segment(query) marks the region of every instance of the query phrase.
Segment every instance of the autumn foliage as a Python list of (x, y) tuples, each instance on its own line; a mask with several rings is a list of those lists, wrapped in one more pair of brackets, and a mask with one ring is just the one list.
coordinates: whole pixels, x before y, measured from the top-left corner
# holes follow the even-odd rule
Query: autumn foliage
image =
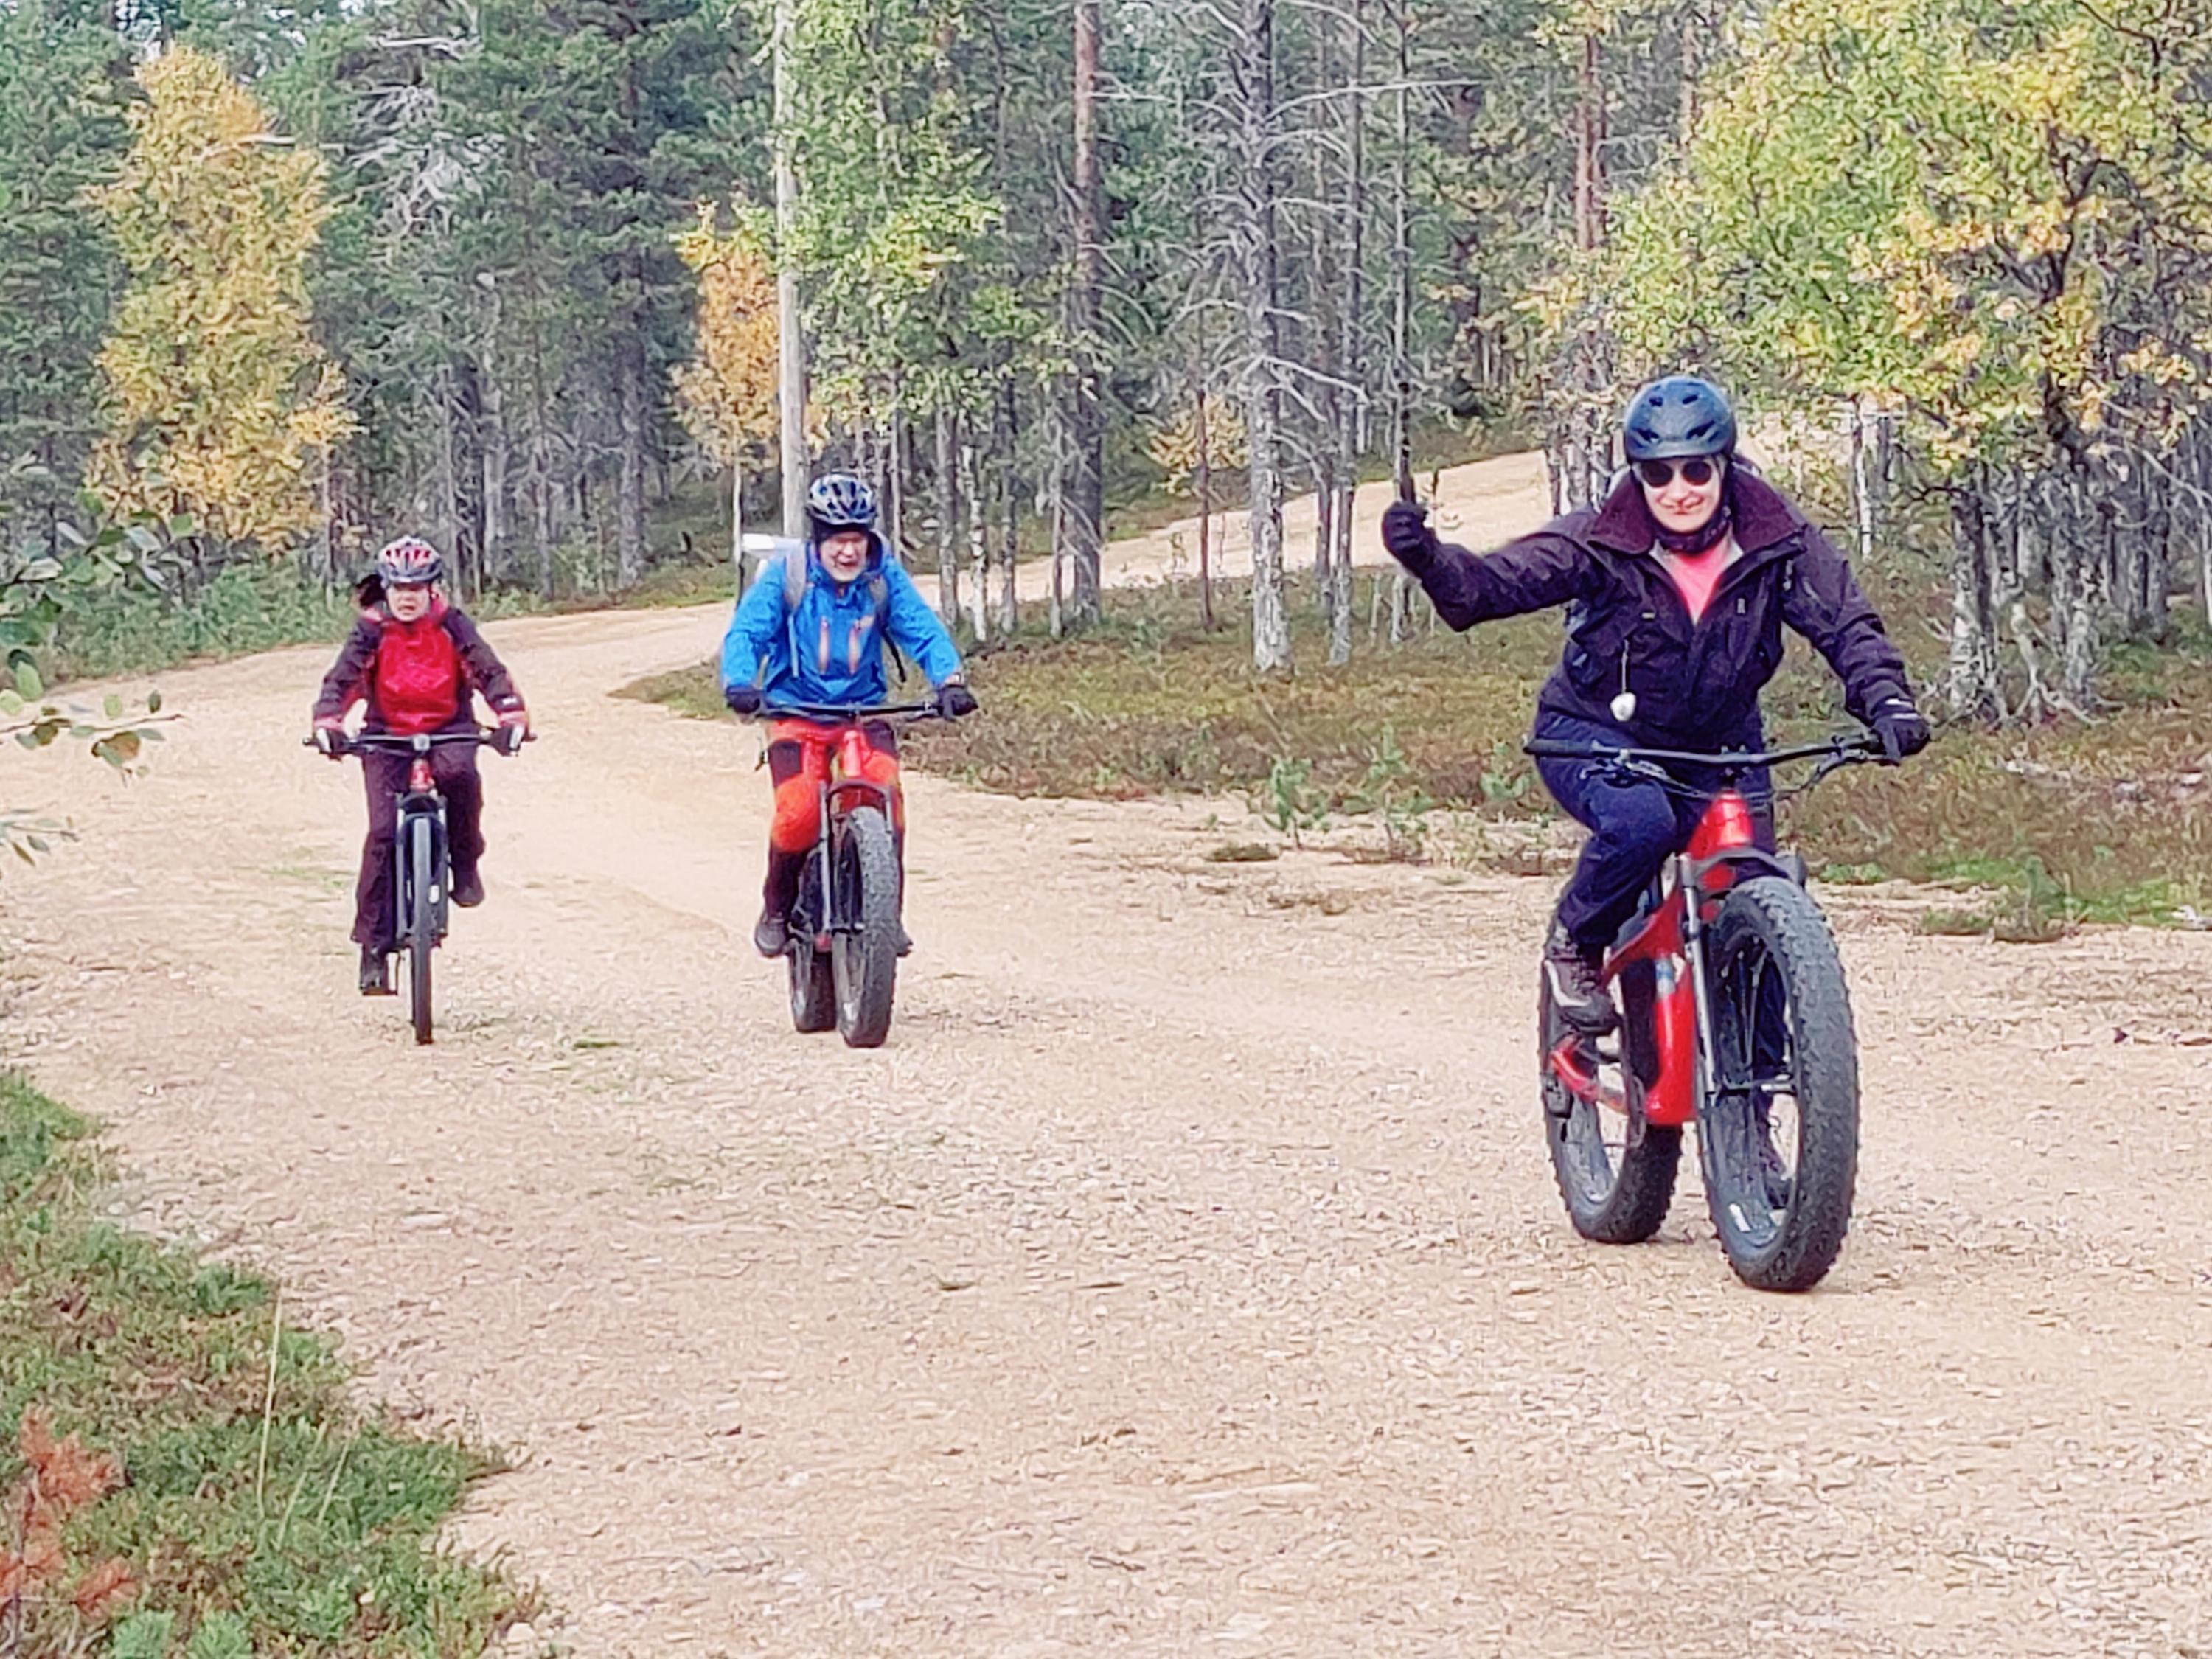
[(126, 1563), (112, 1557), (83, 1566), (71, 1560), (64, 1537), (68, 1522), (122, 1485), (122, 1471), (115, 1457), (89, 1450), (75, 1434), (57, 1440), (46, 1415), (33, 1408), (25, 1413), (18, 1431), (18, 1452), (25, 1467), (6, 1495), (7, 1537), (0, 1541), (0, 1653), (33, 1650), (28, 1644), (42, 1619), (59, 1613), (80, 1634), (104, 1625), (135, 1592), (136, 1583)]
[(337, 371), (310, 332), (309, 261), (328, 210), (321, 159), (275, 133), (261, 107), (212, 56), (173, 46), (137, 71), (147, 100), (130, 112), (135, 138), (118, 179), (94, 192), (131, 276), (100, 361), (107, 384), (108, 432), (93, 454), (87, 481), (117, 508), (191, 516), (208, 534), (277, 551), (317, 521), (316, 485), (321, 458), (352, 428)]

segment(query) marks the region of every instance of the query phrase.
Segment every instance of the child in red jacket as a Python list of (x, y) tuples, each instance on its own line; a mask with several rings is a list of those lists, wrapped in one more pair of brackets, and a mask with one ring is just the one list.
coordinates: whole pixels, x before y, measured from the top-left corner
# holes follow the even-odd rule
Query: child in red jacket
[[(356, 702), (367, 702), (364, 733), (410, 736), (473, 726), (472, 693), (481, 692), (496, 714), (502, 748), (512, 753), (529, 730), (526, 706), (502, 663), (471, 621), (447, 601), (439, 586), (444, 565), (438, 550), (416, 538), (404, 537), (384, 548), (376, 557), (380, 599), (364, 591), (361, 617), (324, 682), (313, 709), (314, 743), (331, 759), (343, 757), (344, 717)], [(397, 801), (405, 787), (410, 761), (402, 753), (362, 750), (369, 823), (356, 887), (356, 917), (352, 936), (361, 947), (360, 988), (363, 995), (391, 994), (388, 960), (393, 946), (395, 896), (392, 884)], [(446, 802), (453, 903), (469, 908), (482, 902), (482, 788), (474, 746), (453, 743), (430, 751), (434, 776)]]

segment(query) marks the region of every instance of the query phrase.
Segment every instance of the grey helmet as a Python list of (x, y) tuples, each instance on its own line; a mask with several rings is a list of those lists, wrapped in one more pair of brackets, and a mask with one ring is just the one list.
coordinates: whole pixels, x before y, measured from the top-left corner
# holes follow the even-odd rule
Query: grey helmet
[(1624, 422), (1625, 457), (1632, 465), (1644, 460), (1732, 455), (1738, 438), (1735, 418), (1727, 396), (1708, 380), (1692, 375), (1673, 375), (1654, 381), (1634, 394)]

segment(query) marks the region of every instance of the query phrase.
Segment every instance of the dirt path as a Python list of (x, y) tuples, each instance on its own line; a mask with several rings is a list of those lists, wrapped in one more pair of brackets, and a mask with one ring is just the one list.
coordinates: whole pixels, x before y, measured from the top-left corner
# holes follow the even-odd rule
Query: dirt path
[(460, 1529), (544, 1582), (576, 1655), (2185, 1655), (2212, 1643), (2212, 1139), (2201, 1133), (2212, 938), (2103, 933), (2039, 951), (1919, 939), (1879, 904), (1843, 906), (1870, 1101), (1859, 1225), (1824, 1292), (1782, 1301), (1735, 1285), (1688, 1191), (1659, 1243), (1622, 1252), (1575, 1241), (1550, 1188), (1532, 1097), (1527, 1013), (1546, 884), (1297, 857), (1273, 866), (1206, 866), (1208, 807), (1020, 803), (916, 781), (912, 958), (891, 1046), (866, 1056), (788, 1030), (779, 975), (746, 950), (768, 798), (750, 735), (606, 696), (630, 677), (700, 659), (723, 618), (700, 611), (541, 619), (494, 629), (548, 735), (518, 763), (490, 763), (491, 903), (461, 918), (441, 964), (448, 1024), (434, 1050), (408, 1047), (397, 1006), (356, 998), (346, 926), (359, 783), (296, 746), (320, 652), (292, 652), (173, 677), (165, 689), (188, 714), (150, 778), (123, 789), (74, 757), (30, 757), (15, 775), (92, 832), (4, 889), (10, 1044), (56, 1092), (108, 1120), (146, 1183), (140, 1213), (269, 1261), (368, 1364), (374, 1389), (520, 1451)]

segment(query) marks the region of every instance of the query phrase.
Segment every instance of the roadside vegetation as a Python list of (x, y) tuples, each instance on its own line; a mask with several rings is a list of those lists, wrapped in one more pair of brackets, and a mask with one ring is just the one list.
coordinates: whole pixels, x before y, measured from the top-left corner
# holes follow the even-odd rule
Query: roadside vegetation
[[(1242, 795), (1285, 837), (1342, 818), (1370, 821), (1382, 848), (1408, 854), (1423, 845), (1420, 822), (1439, 807), (1519, 823), (1555, 816), (1521, 748), (1540, 685), (1559, 651), (1557, 616), (1533, 617), (1459, 635), (1432, 623), (1422, 605), (1413, 638), (1395, 650), (1378, 639), (1342, 668), (1257, 677), (1241, 625), (1204, 632), (1188, 584), (1115, 592), (1105, 626), (1060, 641), (1028, 632), (980, 654), (974, 676), (987, 713), (954, 732), (924, 725), (910, 733), (908, 752), (922, 768), (1005, 793), (1115, 799), (1177, 793)], [(1996, 729), (1968, 720), (1942, 726), (1933, 750), (1904, 769), (1852, 768), (1785, 808), (1785, 830), (1827, 881), (1863, 885), (1895, 878), (1977, 890), (1936, 921), (1947, 930), (2037, 939), (2081, 921), (2185, 923), (2212, 908), (2212, 738), (2200, 712), (2212, 704), (2212, 640), (2193, 622), (2172, 649), (2122, 647), (2109, 654), (2104, 682), (2109, 703), (2094, 720)], [(1940, 672), (1942, 592), (1906, 559), (1869, 572), (1869, 583), (1919, 677)], [(1766, 702), (1776, 741), (1814, 736), (1846, 724), (1833, 675), (1796, 641)], [(703, 719), (722, 713), (713, 666), (702, 667), (640, 682), (629, 692)], [(1319, 662), (1326, 650), (1322, 615), (1308, 597), (1294, 596), (1293, 629), (1301, 661)], [(1388, 609), (1388, 575), (1362, 571), (1357, 592), (1362, 624)], [(1219, 614), (1241, 617), (1232, 596)]]
[(476, 1657), (530, 1607), (526, 1595), (495, 1571), (441, 1549), (437, 1534), (473, 1480), (496, 1467), (483, 1449), (415, 1436), (356, 1403), (347, 1368), (328, 1340), (300, 1327), (268, 1281), (125, 1231), (111, 1219), (110, 1170), (85, 1121), (13, 1075), (0, 1075), (0, 1468), (9, 1526), (0, 1535), (0, 1651), (43, 1659), (248, 1659), (249, 1656)]

